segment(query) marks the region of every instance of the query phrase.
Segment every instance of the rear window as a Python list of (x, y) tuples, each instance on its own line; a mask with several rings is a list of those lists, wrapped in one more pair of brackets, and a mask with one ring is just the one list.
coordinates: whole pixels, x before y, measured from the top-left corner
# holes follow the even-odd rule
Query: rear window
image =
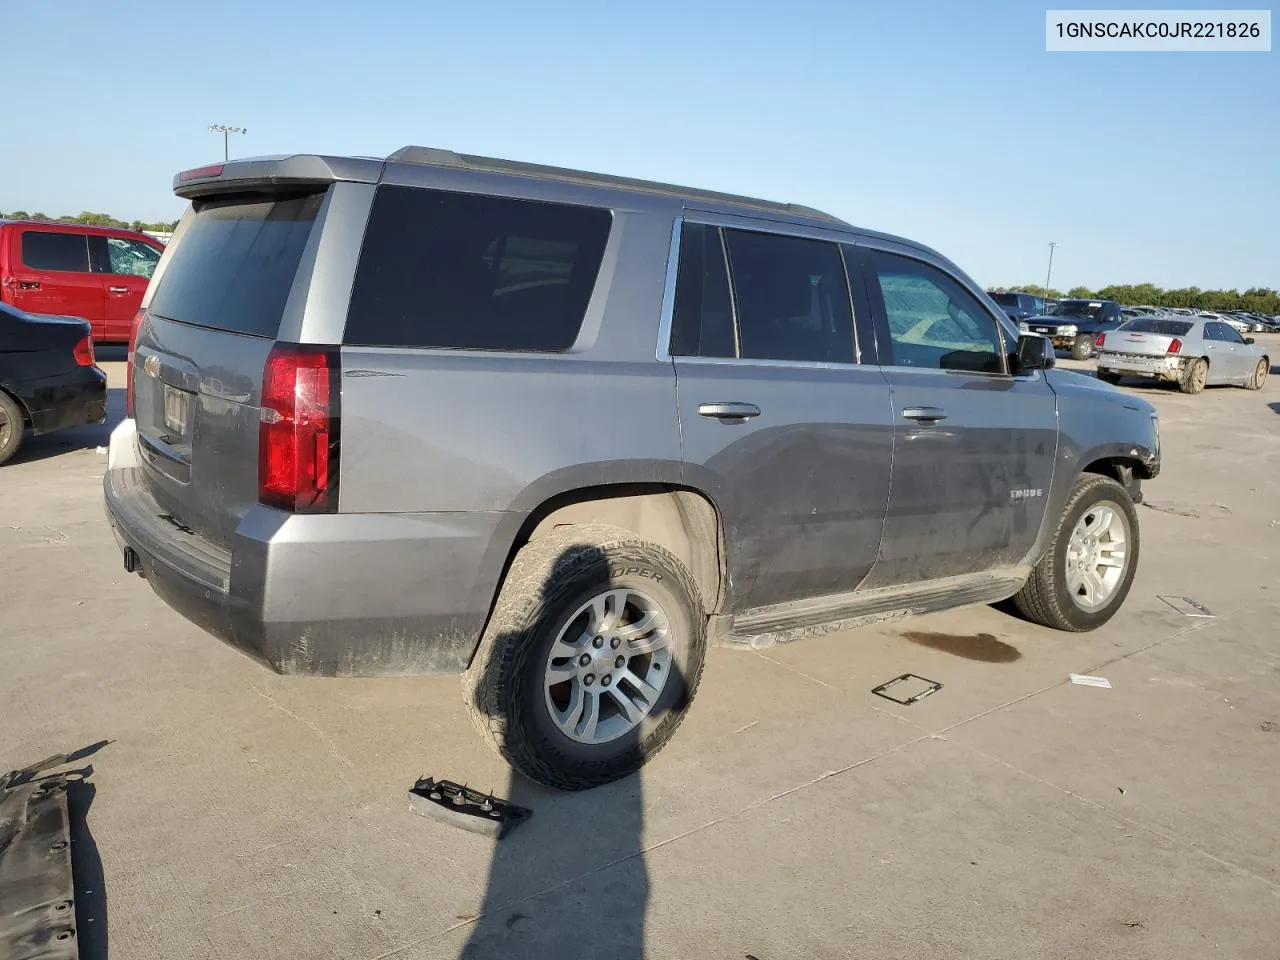
[(323, 193), (301, 196), (266, 198), (234, 197), (195, 202), (196, 212), (172, 257), (148, 308), (151, 313), (169, 319), (230, 332), (273, 338), (277, 335), (285, 305), (304, 249), (323, 199)]
[(396, 186), (381, 186), (375, 197), (353, 286), (344, 342), (354, 345), (548, 352), (565, 351), (576, 340), (599, 269), (612, 218), (606, 209)]
[(1148, 317), (1134, 319), (1123, 325), (1122, 329), (1129, 332), (1137, 332), (1173, 336), (1183, 336), (1190, 332), (1193, 323), (1165, 318)]
[(1018, 295), (1010, 293), (993, 293), (988, 295), (1000, 306), (1012, 307), (1016, 307), (1020, 306), (1020, 301)]
[(24, 265), (31, 269), (73, 272), (89, 272), (87, 235), (79, 234), (27, 230), (22, 235), (22, 258)]

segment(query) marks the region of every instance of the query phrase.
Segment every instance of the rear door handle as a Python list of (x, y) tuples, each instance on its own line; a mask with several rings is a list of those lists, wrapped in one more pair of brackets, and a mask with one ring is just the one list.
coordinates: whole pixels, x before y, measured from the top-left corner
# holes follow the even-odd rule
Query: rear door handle
[(129, 288), (124, 286), (108, 286), (108, 292), (115, 294), (124, 294), (129, 292)]
[(743, 420), (758, 417), (762, 411), (757, 405), (743, 402), (705, 402), (698, 405), (698, 412), (701, 416), (710, 418)]
[(935, 422), (947, 419), (945, 411), (940, 408), (928, 406), (908, 407), (902, 410), (902, 417), (920, 422)]

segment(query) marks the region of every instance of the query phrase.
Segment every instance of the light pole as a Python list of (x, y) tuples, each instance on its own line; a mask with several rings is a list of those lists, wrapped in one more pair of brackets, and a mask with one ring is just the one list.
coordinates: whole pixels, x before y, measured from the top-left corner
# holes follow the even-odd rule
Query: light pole
[(1054, 248), (1059, 245), (1057, 242), (1051, 242), (1047, 245), (1049, 249), (1048, 268), (1046, 276), (1045, 293), (1044, 293), (1046, 299), (1050, 296), (1049, 287), (1051, 275)]
[(247, 134), (247, 129), (220, 124), (213, 124), (207, 128), (212, 132), (218, 132), (222, 133), (224, 140), (224, 162), (229, 160), (229, 146), (228, 144), (229, 134)]

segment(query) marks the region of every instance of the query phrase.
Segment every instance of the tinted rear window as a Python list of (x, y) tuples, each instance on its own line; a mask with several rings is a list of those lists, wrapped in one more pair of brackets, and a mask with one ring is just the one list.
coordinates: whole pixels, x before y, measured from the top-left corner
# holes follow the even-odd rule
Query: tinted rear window
[(89, 272), (87, 235), (28, 230), (22, 234), (22, 258), (24, 265), (32, 269), (74, 272)]
[(1190, 332), (1193, 323), (1163, 318), (1148, 317), (1135, 319), (1124, 324), (1123, 329), (1130, 332), (1139, 332), (1173, 336), (1183, 336)]
[(301, 257), (323, 198), (323, 193), (282, 198), (223, 198), (197, 203), (196, 212), (163, 275), (149, 307), (150, 313), (172, 320), (261, 337), (275, 337)]
[(357, 345), (551, 352), (567, 350), (577, 337), (600, 266), (612, 219), (609, 210), (518, 199), (384, 185), (377, 190), (353, 287), (344, 342)]
[(1020, 306), (1020, 301), (1017, 294), (1003, 293), (994, 293), (989, 295), (998, 305), (1008, 307), (1016, 307)]

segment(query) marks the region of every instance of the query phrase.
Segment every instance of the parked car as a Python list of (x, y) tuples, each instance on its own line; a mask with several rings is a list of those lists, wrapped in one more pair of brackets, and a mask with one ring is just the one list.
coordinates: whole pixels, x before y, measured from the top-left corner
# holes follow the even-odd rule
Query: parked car
[(1119, 304), (1109, 300), (1062, 300), (1058, 305), (1053, 315), (1029, 318), (1022, 325), (1026, 331), (1048, 337), (1056, 349), (1069, 351), (1073, 359), (1084, 360), (1093, 354), (1095, 337), (1098, 333), (1113, 330), (1125, 319)]
[(35, 436), (105, 420), (106, 376), (96, 365), (89, 324), (81, 318), (32, 315), (0, 302), (0, 465), (11, 459), (18, 450), (28, 428)]
[(1226, 314), (1210, 311), (1202, 311), (1197, 315), (1197, 319), (1224, 323), (1231, 327), (1242, 336), (1247, 335), (1250, 331), (1250, 324), (1234, 316)]
[(1221, 320), (1197, 318), (1143, 318), (1129, 322), (1115, 332), (1098, 335), (1098, 379), (1114, 384), (1127, 376), (1177, 383), (1183, 393), (1200, 394), (1207, 385), (1231, 384), (1259, 391), (1265, 382), (1270, 368), (1269, 354), (1251, 338), (1242, 337), (1233, 327)]
[(1044, 302), (1043, 298), (1023, 293), (996, 292), (989, 295), (1004, 311), (1007, 316), (1015, 322), (1044, 313)]
[(1064, 630), (1092, 630), (1115, 614), (1130, 587), (1141, 547), (1134, 500), (1160, 468), (1157, 415), (1148, 403), (1078, 374), (1056, 370), (1045, 338), (1019, 335), (986, 294), (946, 258), (915, 242), (863, 231), (811, 208), (410, 146), (383, 160), (304, 156), (237, 161), (179, 174), (174, 191), (193, 202), (155, 273), (133, 347), (132, 418), (114, 433), (104, 484), (107, 513), (125, 561), (180, 613), (281, 673), (343, 676), (463, 672), (467, 706), (481, 734), (528, 777), (561, 788), (586, 788), (632, 772), (670, 737), (695, 693), (708, 641), (754, 647), (882, 617), (1011, 597), (1029, 619)]
[(50, 222), (0, 221), (0, 301), (34, 314), (78, 316), (89, 321), (95, 342), (126, 342), (145, 289), (164, 249), (160, 243), (146, 234), (120, 229)]

